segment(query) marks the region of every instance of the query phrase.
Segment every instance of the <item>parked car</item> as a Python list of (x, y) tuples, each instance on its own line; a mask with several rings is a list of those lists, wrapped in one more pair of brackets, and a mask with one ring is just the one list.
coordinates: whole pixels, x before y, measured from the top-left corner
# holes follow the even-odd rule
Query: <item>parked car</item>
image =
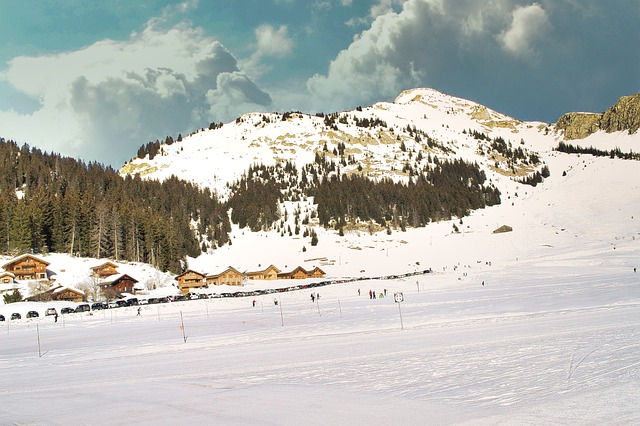
[(149, 304), (149, 300), (147, 299), (139, 299), (139, 305), (145, 305)]
[(45, 312), (45, 316), (53, 316), (57, 315), (57, 312), (55, 308), (47, 308)]
[(125, 301), (126, 302), (126, 306), (136, 306), (140, 303), (139, 302), (137, 298), (130, 298)]
[(0, 313), (0, 321), (5, 321), (5, 319), (4, 315), (1, 315)]
[(99, 310), (106, 309), (109, 307), (104, 303), (100, 302), (96, 302), (91, 305), (91, 310)]
[(39, 317), (39, 313), (36, 311), (28, 311), (27, 315), (25, 316), (28, 318), (35, 318)]
[(90, 305), (88, 304), (80, 304), (75, 308), (75, 312), (86, 312), (90, 311)]
[(19, 313), (12, 313), (11, 316), (11, 320), (14, 320), (21, 319), (21, 314)]
[(69, 307), (65, 307), (60, 310), (61, 314), (68, 314), (73, 313), (75, 312), (74, 308)]

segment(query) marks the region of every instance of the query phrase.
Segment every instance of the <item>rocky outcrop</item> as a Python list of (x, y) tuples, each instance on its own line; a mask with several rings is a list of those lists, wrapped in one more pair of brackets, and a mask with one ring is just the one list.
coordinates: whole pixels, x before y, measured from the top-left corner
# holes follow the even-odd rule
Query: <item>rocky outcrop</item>
[(586, 113), (579, 113), (572, 112), (563, 115), (556, 124), (556, 129), (564, 131), (564, 136), (566, 140), (582, 139), (599, 130), (600, 128), (600, 122), (602, 118), (602, 114)]
[(619, 99), (617, 103), (603, 114), (600, 125), (601, 129), (610, 132), (628, 130), (631, 135), (640, 129), (640, 94), (630, 96), (625, 96)]
[(609, 133), (613, 132), (626, 130), (631, 134), (637, 132), (640, 127), (640, 94), (637, 94), (629, 96), (625, 96), (619, 99), (617, 103), (602, 114), (594, 113), (568, 113), (562, 116), (555, 125), (556, 131), (563, 131), (566, 140), (582, 139), (599, 130), (603, 130)]

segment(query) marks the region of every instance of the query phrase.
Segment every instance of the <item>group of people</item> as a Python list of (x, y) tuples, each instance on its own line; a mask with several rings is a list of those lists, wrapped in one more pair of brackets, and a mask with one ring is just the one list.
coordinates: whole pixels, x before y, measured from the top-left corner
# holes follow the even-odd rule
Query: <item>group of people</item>
[(319, 293), (313, 294), (315, 293), (311, 293), (311, 300), (313, 304), (317, 299), (319, 302), (320, 296), (320, 294)]
[[(387, 289), (385, 288), (383, 292), (381, 292), (377, 295), (375, 290), (369, 290), (369, 297), (370, 299), (383, 298), (387, 296)], [(358, 289), (358, 290), (358, 294), (360, 297), (361, 293), (360, 289)]]

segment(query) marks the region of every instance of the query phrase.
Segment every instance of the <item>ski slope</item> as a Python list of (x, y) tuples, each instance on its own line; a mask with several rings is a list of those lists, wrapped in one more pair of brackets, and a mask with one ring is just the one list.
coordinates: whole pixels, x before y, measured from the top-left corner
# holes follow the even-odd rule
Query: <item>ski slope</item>
[[(208, 274), (220, 271), (231, 265), (242, 271), (274, 264), (281, 269), (322, 267), (329, 279), (399, 274), (432, 268), (434, 273), (400, 280), (368, 280), (313, 289), (322, 297), (312, 303), (309, 289), (252, 298), (219, 298), (143, 306), (138, 317), (136, 307), (62, 316), (56, 324), (51, 316), (0, 323), (0, 424), (326, 424), (501, 425), (501, 424), (640, 424), (640, 162), (553, 152), (554, 137), (525, 139), (540, 155), (552, 175), (535, 188), (489, 173), (502, 192), (502, 204), (474, 212), (466, 218), (431, 224), (425, 228), (385, 233), (348, 232), (343, 238), (336, 231), (318, 229), (319, 245), (311, 247), (307, 239), (233, 228), (233, 243), (189, 261), (189, 267)], [(57, 255), (47, 257), (61, 282), (83, 280), (88, 267), (99, 263)], [(639, 135), (597, 134), (579, 143), (612, 150), (614, 144), (635, 152), (640, 143)], [(0, 305), (0, 315), (37, 309), (42, 313), (50, 305), (30, 303)], [(158, 272), (133, 263), (122, 268), (135, 277), (151, 277)], [(291, 282), (251, 282), (239, 290), (290, 285)], [(494, 235), (500, 225), (510, 225), (514, 231)], [(405, 300), (399, 306), (391, 295), (402, 291)], [(388, 297), (369, 299), (369, 289)], [(476, 151), (460, 142), (460, 153)], [(167, 281), (159, 292), (176, 290)], [(221, 286), (213, 291), (235, 291)]]
[[(417, 424), (634, 424), (640, 420), (640, 291), (637, 277), (630, 269), (611, 266), (598, 268), (546, 266), (537, 259), (504, 267), (486, 266), (471, 268), (485, 279), (484, 287), (476, 279), (456, 280), (438, 273), (403, 281), (370, 281), (322, 287), (319, 303), (312, 303), (308, 291), (275, 294), (281, 304), (274, 305), (272, 295), (259, 297), (255, 308), (250, 298), (214, 299), (144, 306), (138, 318), (135, 307), (61, 317), (57, 324), (52, 318), (3, 324), (0, 365), (3, 384), (0, 424), (192, 424)], [(368, 290), (387, 291), (388, 298), (369, 300)], [(391, 296), (395, 291), (405, 294), (400, 309)]]

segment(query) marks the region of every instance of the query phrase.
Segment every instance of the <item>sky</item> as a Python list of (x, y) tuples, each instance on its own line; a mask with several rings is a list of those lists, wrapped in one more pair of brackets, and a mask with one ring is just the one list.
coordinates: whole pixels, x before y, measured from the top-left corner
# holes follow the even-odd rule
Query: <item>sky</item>
[(138, 147), (150, 141), (192, 132), (213, 122), (227, 122), (246, 112), (299, 111), (311, 113), (341, 111), (382, 101), (393, 101), (402, 90), (426, 86), (477, 102), (522, 120), (554, 122), (567, 111), (603, 112), (620, 97), (640, 92), (640, 30), (640, 1), (636, 0), (487, 0), (306, 0), (169, 1), (165, 0), (87, 2), (83, 0), (26, 0), (19, 2), (0, 1), (0, 136), (50, 152), (119, 167), (135, 155)]

